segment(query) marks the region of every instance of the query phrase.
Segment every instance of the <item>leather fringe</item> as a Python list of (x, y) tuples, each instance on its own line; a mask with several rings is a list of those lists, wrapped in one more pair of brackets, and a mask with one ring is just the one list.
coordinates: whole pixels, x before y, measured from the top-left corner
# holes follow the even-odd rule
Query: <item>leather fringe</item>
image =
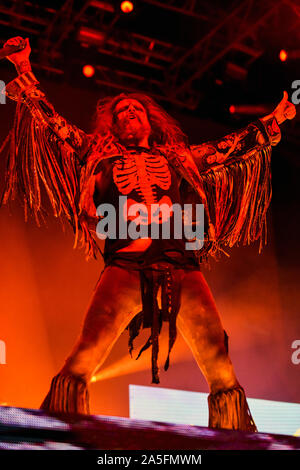
[(213, 167), (201, 173), (202, 182), (207, 196), (211, 218), (214, 227), (217, 244), (211, 252), (223, 251), (221, 246), (232, 246), (241, 242), (244, 245), (260, 240), (259, 252), (262, 251), (263, 244), (267, 244), (267, 225), (266, 214), (271, 201), (272, 192), (271, 179), (271, 146), (263, 146), (258, 150), (252, 151), (241, 158), (232, 160)]
[(251, 414), (246, 398), (245, 393), (243, 388), (239, 386), (234, 388), (218, 392), (214, 394), (209, 394), (208, 398), (209, 416), (209, 427), (255, 432), (257, 432), (257, 429)]
[(17, 196), (23, 204), (26, 222), (29, 214), (33, 216), (38, 226), (46, 222), (48, 213), (45, 208), (44, 191), (48, 197), (55, 217), (62, 217), (61, 221), (66, 220), (71, 224), (75, 235), (74, 248), (78, 245), (79, 237), (81, 231), (80, 244), (84, 247), (88, 259), (92, 257), (96, 258), (99, 248), (90, 229), (90, 221), (81, 205), (81, 191), (85, 181), (86, 172), (82, 171), (75, 154), (71, 147), (67, 148), (63, 143), (45, 123), (34, 118), (34, 110), (30, 111), (25, 104), (19, 101), (17, 107), (13, 127), (1, 148), (1, 152), (7, 146), (7, 155), (5, 179), (5, 185), (0, 204), (5, 204), (15, 200)]
[(52, 412), (72, 413), (85, 414), (90, 414), (89, 405), (89, 392), (85, 381), (77, 377), (58, 374), (52, 380), (50, 389), (40, 408), (41, 409)]
[[(132, 356), (133, 346), (133, 342), (140, 332), (141, 328), (151, 328), (151, 334), (146, 342), (137, 355), (136, 359), (137, 361), (143, 352), (152, 346), (152, 383), (156, 384), (160, 383), (159, 376), (158, 360), (159, 346), (159, 336), (161, 332), (163, 321), (169, 322), (169, 342), (168, 355), (164, 365), (164, 370), (167, 371), (170, 364), (170, 354), (176, 340), (177, 332), (176, 325), (176, 321), (180, 306), (181, 290), (181, 283), (176, 269), (169, 269), (161, 271), (154, 269), (146, 269), (140, 271), (140, 277), (142, 298), (143, 310), (138, 314), (134, 318), (127, 327), (129, 331), (129, 340), (128, 342), (130, 355)], [(157, 299), (158, 290), (161, 286), (161, 302), (162, 308), (159, 310)]]
[[(0, 202), (4, 204), (18, 196), (23, 200), (25, 219), (32, 213), (39, 227), (41, 221), (45, 222), (48, 215), (42, 204), (42, 191), (45, 190), (52, 206), (55, 217), (63, 216), (72, 226), (75, 234), (74, 249), (78, 244), (81, 231), (80, 244), (85, 250), (87, 259), (96, 258), (101, 251), (97, 243), (96, 227), (97, 219), (92, 198), (95, 180), (94, 172), (99, 162), (99, 155), (95, 151), (93, 158), (89, 158), (85, 166), (80, 167), (74, 151), (66, 146), (43, 121), (34, 118), (34, 109), (30, 111), (26, 105), (19, 100), (17, 107), (13, 128), (1, 149), (9, 144), (4, 193)], [(266, 215), (271, 199), (272, 192), (271, 183), (271, 145), (263, 145), (240, 156), (213, 166), (206, 170), (200, 172), (201, 186), (207, 202), (207, 209), (214, 233), (214, 241), (205, 243), (205, 248), (196, 253), (200, 264), (208, 262), (208, 257), (212, 256), (216, 259), (223, 253), (226, 246), (231, 247), (240, 243), (244, 245), (259, 240), (259, 253), (267, 242), (267, 226)]]

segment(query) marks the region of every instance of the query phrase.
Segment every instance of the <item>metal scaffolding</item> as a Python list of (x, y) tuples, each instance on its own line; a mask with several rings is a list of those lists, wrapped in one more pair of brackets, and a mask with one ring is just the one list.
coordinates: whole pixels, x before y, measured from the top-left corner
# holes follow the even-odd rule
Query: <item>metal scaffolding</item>
[[(270, 31), (278, 24), (283, 13), (289, 18), (285, 26), (292, 33), (291, 41), (299, 37), (299, 3), (292, 0), (250, 0), (222, 2), (218, 1), (212, 2), (201, 0), (140, 0), (137, 7), (138, 14), (142, 17), (145, 7), (151, 14), (151, 28), (143, 35), (134, 22), (127, 29), (122, 23), (122, 14), (116, 1), (83, 0), (47, 1), (36, 2), (28, 0), (5, 0), (0, 7), (0, 23), (3, 27), (0, 36), (1, 43), (6, 42), (8, 31), (32, 38), (35, 66), (53, 73), (64, 74), (71, 58), (65, 59), (65, 51), (66, 43), (73, 52), (74, 59), (84, 64), (85, 54), (81, 51), (88, 51), (97, 72), (94, 78), (95, 82), (110, 88), (137, 90), (151, 94), (160, 100), (164, 100), (184, 108), (195, 109), (201, 97), (201, 87), (199, 82), (218, 62), (225, 61), (227, 71), (245, 78), (249, 68), (253, 62), (265, 52), (264, 30)], [(156, 34), (155, 18), (159, 17), (162, 11), (179, 18), (182, 23), (192, 18), (197, 37), (196, 41), (191, 45), (174, 41), (172, 35), (168, 36), (168, 27), (171, 31), (171, 25), (166, 25), (165, 35), (163, 39)]]

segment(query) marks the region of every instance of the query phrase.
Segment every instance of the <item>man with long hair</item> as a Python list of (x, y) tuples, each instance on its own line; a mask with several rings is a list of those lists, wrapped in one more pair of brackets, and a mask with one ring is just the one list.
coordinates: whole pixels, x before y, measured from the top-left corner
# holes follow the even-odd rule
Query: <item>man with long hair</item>
[[(128, 327), (130, 352), (141, 328), (150, 328), (151, 335), (139, 354), (152, 345), (152, 383), (159, 383), (159, 372), (157, 364), (159, 335), (163, 322), (169, 323), (169, 351), (164, 370), (169, 368), (169, 356), (175, 341), (177, 327), (187, 342), (209, 386), (209, 427), (257, 431), (248, 407), (244, 390), (238, 381), (228, 354), (228, 337), (223, 328), (213, 297), (201, 271), (201, 265), (211, 256), (216, 256), (227, 246), (260, 240), (260, 249), (265, 236), (266, 214), (271, 198), (270, 158), (272, 145), (277, 145), (281, 136), (278, 124), (295, 116), (295, 108), (287, 99), (287, 93), (272, 114), (258, 120), (218, 141), (191, 146), (176, 121), (148, 96), (138, 93), (123, 94), (98, 101), (93, 133), (88, 135), (59, 116), (48, 101), (31, 69), (29, 61), (30, 47), (27, 39), (26, 49), (9, 57), (20, 75), (6, 87), (7, 95), (18, 102), (14, 126), (7, 140), (10, 144), (5, 185), (2, 202), (6, 203), (18, 193), (23, 199), (26, 213), (32, 212), (38, 223), (44, 215), (41, 193), (42, 185), (50, 200), (55, 215), (67, 219), (75, 231), (75, 246), (81, 231), (81, 242), (89, 258), (99, 253), (97, 226), (103, 215), (99, 209), (102, 203), (111, 203), (117, 212), (117, 220), (129, 224), (132, 220), (130, 209), (136, 204), (143, 204), (145, 211), (164, 203), (170, 210), (176, 204), (190, 203), (193, 208), (200, 203), (204, 208), (204, 243), (193, 250), (186, 249), (184, 238), (176, 238), (173, 233), (167, 239), (144, 236), (133, 239), (128, 236), (106, 237), (103, 255), (105, 266), (93, 293), (79, 338), (58, 374), (53, 378), (49, 392), (41, 405), (42, 409), (58, 412), (89, 413), (88, 386), (95, 371), (102, 365), (121, 333)], [(21, 37), (9, 39), (5, 45), (20, 44)], [(195, 226), (199, 223), (194, 210), (189, 224)], [(119, 200), (126, 197), (125, 205), (120, 211)], [(175, 217), (171, 210), (169, 220)], [(161, 294), (160, 306), (158, 300), (159, 290)], [(163, 225), (160, 217), (157, 224)]]

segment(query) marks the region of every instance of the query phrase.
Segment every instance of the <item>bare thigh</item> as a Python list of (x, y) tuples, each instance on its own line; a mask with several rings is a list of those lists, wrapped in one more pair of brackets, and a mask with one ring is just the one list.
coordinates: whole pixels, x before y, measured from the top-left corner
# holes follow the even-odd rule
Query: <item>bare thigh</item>
[(202, 273), (198, 271), (192, 271), (186, 273), (182, 281), (182, 295), (181, 308), (178, 317), (178, 328), (190, 347), (200, 368), (206, 379), (211, 390), (213, 391), (237, 385), (237, 380), (226, 347), (224, 330), (214, 299), (207, 283)]
[(93, 371), (102, 364), (108, 355), (117, 339), (124, 330), (133, 317), (141, 310), (141, 303), (140, 282), (139, 273), (114, 266), (107, 266), (103, 272), (96, 286), (90, 303), (87, 310), (80, 335), (61, 372), (74, 374), (83, 377), (87, 380), (91, 378)]

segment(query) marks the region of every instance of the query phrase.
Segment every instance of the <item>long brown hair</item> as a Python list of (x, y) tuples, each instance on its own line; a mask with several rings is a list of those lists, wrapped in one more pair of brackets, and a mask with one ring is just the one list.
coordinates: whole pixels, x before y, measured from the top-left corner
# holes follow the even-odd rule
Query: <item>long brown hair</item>
[(118, 137), (117, 128), (115, 124), (115, 116), (114, 111), (116, 106), (121, 100), (128, 99), (134, 99), (140, 102), (145, 108), (152, 131), (149, 139), (150, 145), (185, 145), (187, 142), (187, 136), (184, 134), (176, 120), (170, 116), (167, 112), (150, 97), (142, 93), (123, 93), (113, 97), (106, 97), (98, 101), (95, 115), (93, 121), (93, 134), (100, 136), (104, 147), (108, 141), (118, 143)]

